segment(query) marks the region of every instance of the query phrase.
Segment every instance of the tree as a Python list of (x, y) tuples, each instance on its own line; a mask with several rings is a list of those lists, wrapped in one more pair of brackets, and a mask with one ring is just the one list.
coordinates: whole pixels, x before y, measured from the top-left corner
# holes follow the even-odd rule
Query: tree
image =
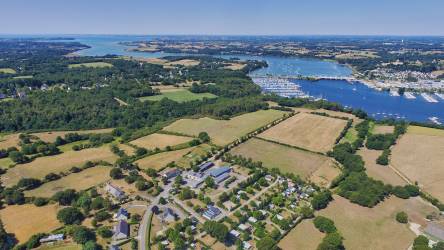
[(109, 228), (110, 227), (100, 227), (97, 231), (98, 234), (103, 238), (108, 238), (112, 237), (113, 233)]
[(227, 226), (222, 223), (217, 222), (213, 221), (206, 221), (204, 224), (203, 229), (210, 234), (210, 235), (218, 240), (223, 243), (225, 242), (229, 230)]
[(26, 189), (24, 190), (29, 190), (34, 189), (40, 186), (42, 183), (39, 179), (31, 178), (21, 178), (17, 184), (17, 186)]
[(87, 241), (82, 247), (82, 250), (102, 250), (102, 247), (99, 245), (94, 241), (90, 240), (91, 241)]
[(200, 132), (198, 136), (198, 137), (201, 141), (201, 142), (205, 143), (210, 141), (210, 137), (207, 132)]
[(256, 246), (258, 249), (259, 250), (273, 250), (277, 249), (277, 245), (276, 247), (277, 242), (274, 239), (269, 236), (265, 236), (257, 242)]
[(313, 209), (312, 209), (308, 206), (302, 206), (300, 210), (300, 212), (303, 218), (312, 218), (314, 216), (314, 212)]
[(112, 168), (110, 171), (110, 177), (113, 179), (121, 179), (123, 176), (122, 170), (119, 168)]
[(67, 189), (67, 190), (57, 192), (57, 193), (53, 195), (52, 200), (58, 201), (60, 205), (65, 206), (71, 205), (72, 202), (77, 198), (77, 194), (75, 190), (71, 189)]
[(75, 242), (79, 244), (84, 244), (89, 241), (95, 241), (96, 239), (95, 235), (93, 231), (83, 226), (79, 226), (75, 227), (72, 235)]
[(37, 198), (33, 201), (33, 204), (38, 207), (46, 205), (48, 203), (48, 199), (40, 197), (39, 197)]
[(398, 212), (396, 215), (396, 219), (399, 223), (403, 223), (404, 224), (408, 223), (408, 216), (405, 212), (401, 211), (403, 212)]
[(1, 220), (0, 221), (0, 249), (10, 249), (12, 248), (13, 240), (11, 239), (9, 234), (8, 234), (4, 228), (4, 226)]
[(24, 163), (29, 160), (28, 159), (24, 154), (18, 151), (12, 151), (9, 153), (9, 157), (13, 162), (17, 163), (21, 164), (19, 163)]
[(149, 168), (144, 171), (146, 172), (148, 176), (152, 177), (156, 177), (157, 175), (157, 171), (155, 169)]
[(205, 183), (207, 187), (211, 188), (215, 188), (216, 184), (213, 178), (209, 176), (205, 179)]
[(324, 190), (326, 191), (319, 192), (314, 195), (312, 200), (311, 201), (312, 206), (315, 210), (319, 210), (327, 207), (328, 203), (332, 200), (332, 196), (330, 191), (328, 190)]
[(335, 233), (330, 233), (325, 236), (322, 241), (319, 245), (317, 249), (320, 250), (339, 250), (344, 249), (343, 243), (343, 239), (341, 235), (337, 232), (333, 232)]
[(332, 233), (337, 231), (333, 221), (328, 218), (321, 216), (317, 216), (313, 221), (314, 224), (316, 228), (320, 231), (324, 233)]
[(57, 215), (57, 219), (61, 222), (67, 225), (75, 224), (79, 224), (83, 221), (84, 217), (80, 210), (76, 209), (78, 208), (71, 207), (67, 207), (60, 210)]

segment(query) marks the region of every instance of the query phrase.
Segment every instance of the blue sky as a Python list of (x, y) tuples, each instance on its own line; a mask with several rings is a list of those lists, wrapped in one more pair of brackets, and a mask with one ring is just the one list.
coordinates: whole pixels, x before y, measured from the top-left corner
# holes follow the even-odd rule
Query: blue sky
[(339, 34), (350, 35), (444, 35), (444, 0), (266, 0), (119, 0), (2, 0), (0, 12), (0, 33), (5, 34), (205, 34), (212, 35), (221, 34), (252, 35), (256, 34), (267, 35)]

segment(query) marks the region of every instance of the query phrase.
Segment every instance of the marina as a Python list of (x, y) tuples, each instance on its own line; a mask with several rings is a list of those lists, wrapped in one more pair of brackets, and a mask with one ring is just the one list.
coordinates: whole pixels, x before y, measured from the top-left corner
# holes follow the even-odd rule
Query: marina
[(405, 98), (410, 99), (416, 99), (416, 97), (413, 93), (409, 92), (405, 92), (404, 94)]
[(430, 95), (426, 93), (421, 93), (421, 95), (427, 102), (434, 103), (438, 103), (438, 102), (435, 98)]
[(291, 97), (308, 98), (310, 97), (300, 90), (300, 86), (296, 84), (289, 81), (289, 80), (278, 77), (270, 77), (272, 76), (264, 78), (262, 77), (253, 77), (252, 79), (254, 83), (260, 86), (263, 92), (268, 93), (274, 93), (278, 95), (286, 97)]

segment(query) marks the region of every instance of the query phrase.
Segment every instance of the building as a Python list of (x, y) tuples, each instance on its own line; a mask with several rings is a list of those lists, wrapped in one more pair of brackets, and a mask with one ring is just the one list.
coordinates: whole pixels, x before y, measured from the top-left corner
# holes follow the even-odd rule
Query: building
[(217, 176), (219, 177), (214, 178), (215, 183), (218, 184), (219, 184), (224, 181), (230, 177), (230, 174), (228, 173), (224, 173), (224, 174)]
[(216, 207), (209, 205), (208, 207), (207, 205), (207, 210), (203, 213), (203, 217), (207, 218), (207, 219), (211, 220), (215, 218), (222, 213), (221, 212), (217, 207)]
[(114, 230), (114, 234), (113, 236), (114, 240), (119, 240), (128, 238), (130, 235), (129, 231), (129, 227), (128, 223), (124, 220), (121, 220), (115, 225)]
[(214, 178), (216, 178), (226, 173), (232, 172), (231, 171), (231, 167), (225, 166), (224, 167), (220, 167), (212, 170), (209, 172), (209, 175)]
[(0, 100), (3, 99), (7, 98), (6, 97), (6, 95), (1, 93), (0, 94)]
[(119, 188), (109, 183), (107, 183), (105, 187), (106, 192), (107, 192), (117, 199), (123, 199), (125, 197), (125, 193)]
[(116, 245), (111, 245), (109, 248), (109, 250), (120, 250), (120, 248)]
[(128, 220), (129, 218), (129, 214), (127, 210), (123, 208), (119, 208), (118, 212), (116, 213), (115, 218), (117, 220)]
[(444, 241), (444, 225), (442, 224), (434, 223), (432, 222), (427, 224), (427, 227), (426, 227), (424, 232), (429, 235), (442, 241)]
[(42, 243), (58, 241), (62, 241), (64, 238), (64, 234), (53, 234), (55, 235), (50, 235), (46, 237), (40, 239), (39, 242)]
[(247, 250), (252, 248), (251, 244), (249, 242), (243, 241), (243, 249)]
[(164, 173), (162, 176), (168, 180), (177, 176), (180, 174), (180, 170), (176, 168), (175, 168), (173, 169), (172, 169)]
[(170, 223), (175, 221), (176, 219), (176, 215), (174, 211), (170, 208), (166, 208), (162, 214), (161, 217), (162, 221), (165, 221)]
[(240, 230), (245, 231), (249, 231), (251, 227), (248, 225), (244, 224), (240, 224), (238, 227)]
[(207, 163), (203, 163), (199, 165), (199, 170), (198, 170), (199, 172), (203, 172), (214, 166), (214, 163), (212, 162), (205, 162)]
[(233, 229), (233, 230), (230, 231), (229, 234), (236, 238), (238, 238), (240, 236), (240, 232), (237, 231)]
[(185, 176), (188, 179), (198, 181), (202, 179), (204, 175), (201, 173), (190, 172), (192, 171), (188, 172), (187, 172)]
[(252, 223), (256, 223), (257, 221), (258, 220), (253, 217), (249, 217), (248, 220), (248, 222)]

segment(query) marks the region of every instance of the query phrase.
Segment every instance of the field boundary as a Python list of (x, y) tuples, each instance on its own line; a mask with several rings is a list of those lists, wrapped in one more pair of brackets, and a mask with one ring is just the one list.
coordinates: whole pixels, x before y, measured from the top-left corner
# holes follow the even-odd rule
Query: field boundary
[(325, 153), (314, 151), (312, 151), (308, 149), (283, 143), (271, 140), (260, 137), (254, 136), (254, 138), (268, 142), (276, 144), (290, 148), (299, 150), (304, 151), (310, 153), (326, 156), (328, 157), (329, 156)]

